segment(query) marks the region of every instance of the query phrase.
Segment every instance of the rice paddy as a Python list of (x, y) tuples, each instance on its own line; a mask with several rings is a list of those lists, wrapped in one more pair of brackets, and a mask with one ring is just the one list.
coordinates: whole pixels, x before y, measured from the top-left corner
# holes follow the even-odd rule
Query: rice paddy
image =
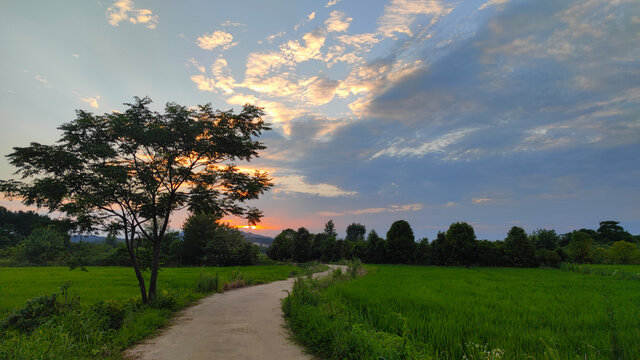
[[(88, 267), (88, 273), (77, 270), (70, 271), (68, 267), (0, 267), (0, 318), (5, 314), (23, 306), (26, 300), (39, 296), (57, 292), (59, 287), (67, 282), (72, 282), (71, 288), (80, 298), (82, 304), (89, 305), (102, 300), (112, 299), (119, 300), (140, 296), (140, 292), (133, 269), (125, 267)], [(201, 268), (197, 267), (185, 268), (168, 268), (162, 269), (158, 277), (158, 286), (160, 290), (168, 288), (176, 289), (185, 288), (193, 289), (201, 273), (218, 273), (221, 278), (228, 278), (233, 274), (241, 273), (244, 280), (250, 284), (269, 282), (288, 278), (297, 269), (295, 266), (278, 265), (274, 266), (218, 267)], [(148, 282), (149, 272), (146, 276)]]
[[(385, 338), (403, 344), (384, 358), (394, 358), (394, 353), (403, 353), (398, 358), (475, 359), (640, 359), (640, 282), (636, 281), (552, 269), (485, 268), (427, 267), (389, 265), (368, 266), (369, 275), (348, 281), (337, 282), (325, 288), (319, 286), (303, 295), (307, 299), (293, 303), (289, 322), (298, 339), (326, 358), (365, 358), (380, 356), (371, 350), (377, 345), (346, 344), (335, 337), (353, 338), (355, 330), (360, 334), (374, 334), (377, 339)], [(357, 356), (362, 349), (369, 349), (366, 356)], [(352, 349), (337, 356), (332, 356), (345, 348)], [(323, 327), (332, 327), (331, 331), (323, 331)], [(409, 344), (412, 351), (404, 351)]]

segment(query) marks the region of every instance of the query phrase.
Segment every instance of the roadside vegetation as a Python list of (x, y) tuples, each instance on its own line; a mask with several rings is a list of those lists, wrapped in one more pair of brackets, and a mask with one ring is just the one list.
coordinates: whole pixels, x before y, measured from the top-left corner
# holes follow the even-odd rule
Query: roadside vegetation
[(245, 286), (286, 279), (293, 275), (303, 276), (311, 272), (326, 269), (321, 264), (311, 263), (300, 267), (284, 265), (214, 268), (168, 268), (163, 270), (161, 283), (162, 287), (155, 301), (143, 305), (137, 285), (131, 281), (132, 268), (108, 267), (88, 267), (88, 272), (74, 271), (59, 267), (19, 268), (0, 268), (0, 359), (120, 359), (122, 350), (151, 335), (167, 323), (174, 312), (209, 294)]
[(399, 265), (365, 266), (368, 273), (365, 277), (348, 277), (338, 276), (325, 280), (298, 279), (291, 294), (283, 303), (283, 310), (296, 339), (310, 348), (315, 354), (328, 359), (625, 359), (640, 358), (640, 330), (637, 320), (640, 316), (640, 282), (548, 269), (422, 267)]

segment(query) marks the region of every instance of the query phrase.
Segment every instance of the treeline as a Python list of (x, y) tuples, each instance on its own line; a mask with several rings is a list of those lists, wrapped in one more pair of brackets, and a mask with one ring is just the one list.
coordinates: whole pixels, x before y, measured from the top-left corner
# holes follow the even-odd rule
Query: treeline
[[(102, 242), (98, 243), (82, 241), (72, 242), (69, 234), (73, 229), (68, 222), (54, 220), (31, 211), (27, 212), (22, 211), (14, 212), (0, 206), (0, 266), (68, 266), (72, 268), (88, 266), (130, 266), (131, 262), (126, 245), (114, 234), (108, 234)], [(176, 231), (168, 232), (165, 236), (160, 258), (162, 266), (228, 266), (253, 265), (259, 263), (261, 255), (259, 247), (244, 240), (241, 232), (224, 224), (220, 224), (215, 216), (203, 214), (189, 216), (181, 233)], [(139, 236), (134, 239), (135, 250), (144, 268), (148, 268), (152, 260), (152, 245), (148, 239), (143, 236)]]
[(368, 263), (385, 263), (427, 265), (536, 267), (540, 266), (557, 267), (563, 262), (586, 263), (640, 264), (640, 236), (632, 236), (615, 221), (601, 221), (598, 230), (582, 229), (559, 235), (554, 230), (540, 229), (528, 235), (523, 228), (515, 226), (510, 229), (504, 240), (494, 241), (478, 240), (472, 226), (464, 222), (453, 223), (446, 232), (438, 232), (437, 237), (431, 242), (426, 238), (416, 241), (413, 231), (408, 222), (400, 220), (393, 223), (383, 239), (372, 229), (367, 235), (365, 225), (355, 223), (348, 225), (345, 239), (338, 239), (334, 224), (331, 220), (326, 223), (323, 233), (313, 234), (303, 227), (297, 230), (287, 229), (278, 234), (266, 253), (273, 260), (302, 262), (317, 260), (325, 262), (357, 258)]

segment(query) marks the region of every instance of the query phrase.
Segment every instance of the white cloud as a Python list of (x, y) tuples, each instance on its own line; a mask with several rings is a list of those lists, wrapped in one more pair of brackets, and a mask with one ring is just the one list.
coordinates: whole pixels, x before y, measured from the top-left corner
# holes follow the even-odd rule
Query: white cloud
[(274, 182), (276, 185), (274, 192), (288, 192), (302, 193), (320, 196), (321, 197), (330, 197), (349, 196), (356, 195), (358, 192), (344, 190), (334, 185), (324, 183), (316, 184), (311, 184), (307, 183), (304, 177), (299, 175), (288, 175), (290, 176), (275, 177)]
[(332, 11), (329, 18), (325, 22), (326, 28), (328, 32), (343, 32), (348, 29), (353, 18), (347, 17), (345, 13), (340, 11)]
[(123, 21), (127, 21), (134, 24), (140, 23), (141, 24), (146, 24), (148, 28), (152, 29), (156, 28), (158, 21), (158, 16), (153, 14), (151, 10), (147, 9), (135, 9), (134, 4), (132, 0), (119, 0), (107, 9), (107, 18), (111, 26), (119, 26), (119, 23)]
[(376, 44), (380, 42), (380, 40), (375, 34), (371, 33), (361, 33), (363, 34), (347, 35), (342, 35), (337, 38), (342, 44), (353, 46), (357, 48), (365, 48)]
[(213, 63), (211, 68), (213, 76), (212, 78), (206, 76), (204, 66), (199, 65), (196, 61), (194, 65), (204, 74), (200, 75), (195, 75), (190, 78), (195, 83), (196, 83), (199, 90), (211, 92), (215, 92), (216, 89), (230, 95), (234, 93), (234, 88), (238, 85), (230, 74), (227, 62), (224, 58), (219, 58)]
[(398, 205), (391, 205), (387, 207), (369, 208), (362, 209), (356, 210), (351, 210), (339, 212), (327, 211), (318, 212), (317, 214), (320, 216), (332, 216), (355, 215), (369, 214), (380, 213), (384, 213), (388, 212), (390, 213), (399, 212), (418, 211), (423, 208), (423, 204), (417, 203), (412, 204)]
[(275, 34), (269, 36), (265, 39), (270, 43), (271, 43), (277, 38), (284, 36), (287, 33), (284, 31), (282, 31)]
[(77, 54), (72, 54), (72, 57), (77, 58), (79, 58), (79, 55)]
[(393, 37), (395, 33), (403, 33), (412, 37), (411, 25), (419, 15), (429, 15), (432, 17), (431, 24), (435, 23), (439, 17), (446, 15), (454, 8), (448, 6), (437, 0), (392, 0), (390, 4), (385, 6), (385, 11), (378, 21), (379, 26), (377, 30), (387, 37)]
[(199, 72), (204, 73), (206, 72), (206, 67), (198, 63), (196, 59), (192, 58), (191, 57), (188, 61), (191, 65), (195, 67)]
[(327, 8), (332, 6), (336, 4), (342, 0), (331, 0), (324, 6)]
[(488, 7), (493, 6), (503, 5), (509, 2), (511, 0), (490, 0), (485, 3), (481, 5), (478, 9), (478, 10), (482, 10)]
[(35, 76), (34, 74), (34, 78), (41, 83), (47, 88), (51, 88), (52, 86), (52, 84), (46, 79), (45, 78), (38, 74), (36, 74)]
[(98, 100), (100, 99), (100, 96), (98, 95), (99, 96), (84, 98), (81, 97), (78, 99), (86, 103), (90, 106), (94, 108), (99, 108)]
[(492, 201), (495, 199), (489, 198), (473, 198), (472, 201), (473, 204), (479, 204)]
[(197, 38), (196, 44), (201, 48), (207, 50), (212, 50), (217, 47), (222, 47), (222, 49), (226, 50), (236, 45), (238, 43), (232, 43), (233, 39), (232, 35), (223, 31), (215, 31), (210, 34), (205, 34)]
[(324, 44), (326, 39), (325, 35), (318, 31), (314, 31), (306, 34), (303, 37), (305, 44), (301, 45), (299, 41), (289, 41), (284, 45), (281, 48), (282, 53), (290, 60), (297, 63), (303, 62), (312, 59), (322, 59), (321, 49)]
[(232, 22), (229, 20), (228, 20), (224, 22), (219, 25), (225, 27), (229, 26), (233, 27), (246, 26), (245, 24), (237, 22)]
[(307, 15), (306, 19), (302, 19), (299, 23), (294, 26), (294, 30), (296, 30), (296, 31), (301, 27), (307, 23), (315, 19), (315, 11)]
[(478, 128), (462, 128), (464, 129), (453, 131), (441, 136), (430, 141), (417, 144), (413, 143), (408, 144), (404, 139), (400, 138), (386, 148), (379, 151), (369, 158), (374, 159), (384, 155), (391, 157), (421, 157), (430, 153), (439, 152), (443, 152), (445, 149), (454, 144), (469, 134), (478, 130)]

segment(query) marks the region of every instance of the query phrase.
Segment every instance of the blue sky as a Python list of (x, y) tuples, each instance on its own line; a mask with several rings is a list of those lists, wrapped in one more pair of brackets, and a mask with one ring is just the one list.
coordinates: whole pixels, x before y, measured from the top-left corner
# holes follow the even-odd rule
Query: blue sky
[[(51, 143), (59, 137), (58, 126), (73, 119), (75, 108), (101, 113), (119, 110), (135, 96), (151, 96), (158, 111), (169, 101), (191, 106), (210, 102), (220, 110), (237, 109), (246, 102), (263, 106), (274, 129), (262, 136), (268, 148), (259, 159), (241, 167), (267, 169), (277, 186), (254, 204), (265, 212), (261, 234), (275, 235), (283, 228), (304, 226), (317, 233), (330, 218), (342, 230), (353, 221), (384, 234), (395, 219), (409, 220), (417, 236), (431, 238), (457, 220), (472, 223), (479, 238), (502, 239), (510, 227), (517, 224), (529, 232), (542, 227), (564, 232), (584, 227), (596, 229), (600, 220), (617, 220), (634, 234), (640, 233), (640, 52), (640, 1), (613, 0), (550, 1), (486, 0), (472, 1), (402, 0), (244, 1), (222, 2), (200, 1), (167, 2), (149, 1), (3, 1), (0, 5), (0, 45), (3, 49), (0, 70), (0, 154), (33, 141)], [(0, 178), (10, 178), (14, 169), (1, 157)], [(185, 214), (176, 214), (172, 226), (180, 227)], [(0, 204), (16, 210), (21, 206), (3, 199)]]

